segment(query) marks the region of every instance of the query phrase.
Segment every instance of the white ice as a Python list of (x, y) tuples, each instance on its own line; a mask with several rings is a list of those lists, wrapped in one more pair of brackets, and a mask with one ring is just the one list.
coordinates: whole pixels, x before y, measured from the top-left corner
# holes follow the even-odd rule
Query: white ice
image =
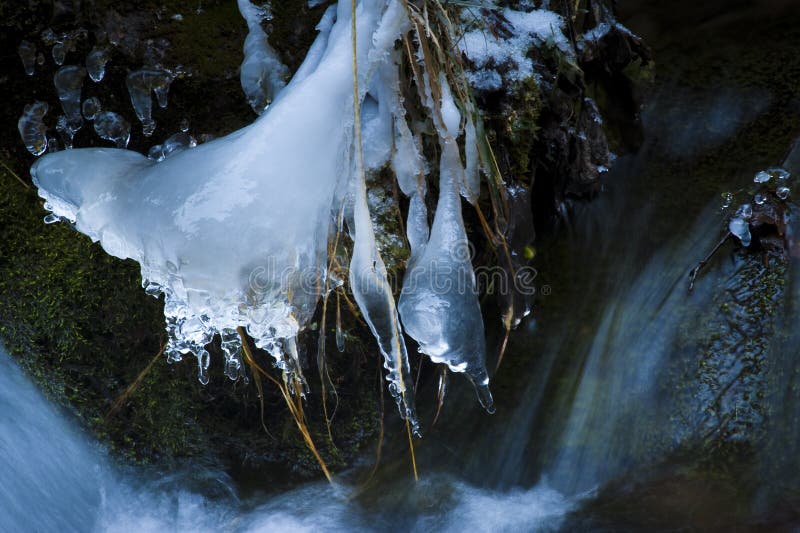
[[(360, 151), (355, 128), (351, 7), (349, 0), (328, 9), (318, 27), (319, 35), (297, 73), (253, 124), (220, 139), (173, 152), (170, 157), (152, 159), (132, 151), (106, 148), (80, 149), (46, 155), (31, 168), (34, 181), (52, 214), (74, 222), (76, 229), (98, 242), (110, 255), (139, 262), (145, 291), (155, 296), (164, 293), (170, 361), (192, 352), (197, 356), (200, 380), (206, 382), (209, 356), (204, 347), (218, 332), (226, 357), (226, 372), (233, 380), (243, 372), (236, 329), (243, 326), (259, 346), (272, 354), (290, 384), (304, 385), (296, 338), (311, 318), (326, 283), (328, 238), (336, 231), (335, 222), (343, 212), (354, 240), (350, 271), (351, 290), (379, 344), (391, 389), (402, 413), (416, 427), (408, 359), (401, 323), (378, 248), (366, 194), (366, 176), (391, 162), (402, 190), (413, 197), (408, 229), (414, 265), (427, 276), (417, 295), (405, 287), (403, 322), (426, 354), (473, 378), (485, 406), (492, 406), (484, 363), (483, 326), (476, 295), (461, 212), (459, 190), (472, 201), (477, 193), (477, 154), (468, 147), (466, 176), (456, 141), (463, 123), (467, 142), (475, 142), (473, 118), (463, 119), (448, 89), (440, 103), (445, 121), (437, 124), (442, 150), (439, 206), (429, 235), (424, 204), (426, 166), (417, 137), (407, 125), (399, 89), (397, 40), (410, 26), (402, 3), (391, 0), (359, 0), (357, 10), (357, 65), (363, 141)], [(465, 284), (445, 293), (432, 293), (432, 276), (443, 276)], [(433, 316), (419, 307), (435, 300)]]

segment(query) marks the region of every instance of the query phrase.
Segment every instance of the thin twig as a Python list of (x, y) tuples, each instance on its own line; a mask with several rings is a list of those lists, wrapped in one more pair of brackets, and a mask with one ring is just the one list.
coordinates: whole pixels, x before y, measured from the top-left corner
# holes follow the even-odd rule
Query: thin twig
[(145, 377), (163, 354), (166, 347), (166, 343), (164, 343), (156, 355), (151, 360), (145, 368), (141, 371), (137, 377), (116, 400), (112, 406), (107, 412), (105, 416), (107, 420), (113, 417), (129, 398), (138, 388)]
[(30, 190), (31, 188), (29, 184), (28, 184), (17, 174), (1, 159), (0, 160), (0, 165), (2, 165), (17, 181), (27, 189)]

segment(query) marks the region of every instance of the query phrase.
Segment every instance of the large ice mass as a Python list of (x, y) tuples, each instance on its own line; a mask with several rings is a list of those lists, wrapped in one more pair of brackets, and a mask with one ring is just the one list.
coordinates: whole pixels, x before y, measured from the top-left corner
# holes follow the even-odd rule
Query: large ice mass
[[(281, 89), (282, 67), (267, 47), (255, 7), (246, 0), (238, 1), (250, 30), (241, 78), (249, 100), (258, 109), (273, 101), (253, 124), (227, 136), (196, 146), (190, 142), (167, 157), (148, 157), (132, 151), (109, 148), (74, 149), (45, 155), (30, 170), (51, 217), (68, 221), (116, 257), (136, 260), (141, 266), (143, 288), (152, 296), (164, 295), (169, 359), (174, 361), (191, 352), (197, 357), (200, 381), (208, 381), (209, 354), (204, 347), (219, 333), (226, 358), (226, 373), (232, 380), (245, 374), (237, 328), (243, 327), (259, 347), (271, 353), (289, 388), (300, 394), (307, 389), (296, 339), (311, 318), (321, 297), (331, 286), (328, 270), (328, 241), (341, 233), (341, 219), (354, 241), (349, 274), (352, 293), (383, 354), (391, 391), (404, 417), (417, 429), (404, 330), (419, 343), (421, 353), (471, 378), (486, 409), (493, 409), (486, 370), (484, 333), (461, 210), (461, 195), (474, 203), (479, 181), (474, 115), (459, 108), (444, 77), (438, 81), (416, 71), (417, 83), (428, 91), (424, 104), (433, 116), (441, 150), (438, 205), (430, 229), (425, 205), (427, 162), (422, 156), (420, 134), (407, 116), (400, 88), (401, 37), (412, 28), (406, 3), (390, 0), (359, 0), (353, 23), (350, 0), (328, 9), (317, 28), (319, 34), (297, 74)], [(367, 198), (367, 176), (388, 166), (394, 171), (400, 188), (410, 199), (407, 229), (412, 251), (398, 307), (395, 301), (378, 248)], [(147, 133), (152, 132), (151, 91), (162, 101), (172, 77), (167, 73), (142, 70), (128, 76), (131, 99)], [(81, 118), (77, 80), (61, 98), (69, 118)], [(31, 144), (42, 145), (31, 125)], [(463, 163), (458, 142), (466, 138)], [(127, 129), (117, 142), (122, 147), (127, 141)]]

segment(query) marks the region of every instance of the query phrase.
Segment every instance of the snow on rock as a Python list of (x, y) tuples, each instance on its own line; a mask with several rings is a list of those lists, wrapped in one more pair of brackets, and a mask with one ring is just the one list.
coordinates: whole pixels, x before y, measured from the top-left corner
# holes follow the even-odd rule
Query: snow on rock
[(471, 84), (478, 90), (500, 90), (504, 81), (519, 81), (534, 76), (534, 63), (527, 55), (531, 47), (537, 44), (553, 45), (563, 52), (571, 54), (569, 42), (561, 30), (565, 22), (558, 14), (545, 9), (533, 10), (529, 12), (514, 10), (507, 8), (502, 10), (503, 23), (509, 32), (509, 36), (481, 27), (465, 32), (459, 43), (460, 48), (475, 66), (467, 74)]

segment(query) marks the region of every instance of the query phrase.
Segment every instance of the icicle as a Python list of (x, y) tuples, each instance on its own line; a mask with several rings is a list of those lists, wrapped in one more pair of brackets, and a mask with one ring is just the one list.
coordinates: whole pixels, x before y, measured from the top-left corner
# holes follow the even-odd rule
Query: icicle
[[(358, 306), (377, 341), (384, 360), (390, 390), (404, 418), (409, 422), (411, 431), (415, 434), (420, 434), (415, 407), (409, 361), (400, 323), (391, 288), (388, 282), (385, 265), (377, 249), (374, 232), (367, 202), (366, 179), (362, 146), (361, 129), (356, 127), (353, 149), (353, 231), (355, 235), (353, 254), (350, 264), (350, 284)], [(390, 2), (372, 39), (376, 46), (370, 53), (371, 65), (366, 73), (359, 67), (358, 86), (364, 91), (358, 94), (359, 99), (369, 85), (370, 74), (379, 68), (380, 63), (392, 65), (390, 52), (406, 17), (400, 2)], [(364, 8), (357, 13), (360, 26), (367, 13)], [(359, 32), (361, 43), (369, 40), (371, 34)], [(359, 117), (359, 102), (355, 101), (355, 114)], [(363, 45), (358, 46), (359, 53), (363, 49)]]
[(249, 32), (244, 43), (244, 59), (240, 69), (240, 76), (241, 84), (249, 103), (255, 112), (260, 115), (286, 85), (286, 80), (289, 76), (289, 70), (281, 61), (276, 51), (269, 45), (267, 36), (261, 26), (261, 21), (266, 14), (247, 0), (238, 0), (238, 6), (241, 14), (247, 23)]
[[(434, 362), (447, 364), (452, 371), (466, 373), (475, 386), (481, 404), (490, 412), (494, 410), (485, 363), (485, 348), (484, 327), (476, 291), (475, 278), (471, 263), (470, 250), (462, 217), (459, 193), (464, 182), (464, 172), (456, 139), (462, 120), (453, 100), (446, 79), (442, 76), (439, 81), (442, 91), (442, 101), (439, 107), (429, 97), (429, 105), (432, 110), (441, 109), (441, 120), (434, 120), (438, 130), (441, 150), (439, 199), (428, 243), (414, 245), (411, 258), (404, 279), (399, 308), (406, 332), (420, 344), (420, 351), (428, 355)], [(418, 226), (411, 218), (421, 215), (409, 208), (409, 229)]]
[(129, 73), (126, 82), (132, 104), (137, 116), (142, 123), (144, 136), (149, 136), (153, 134), (156, 124), (152, 117), (152, 93), (155, 93), (160, 108), (166, 108), (168, 101), (168, 94), (169, 88), (175, 77), (173, 73), (163, 70), (143, 69)]

